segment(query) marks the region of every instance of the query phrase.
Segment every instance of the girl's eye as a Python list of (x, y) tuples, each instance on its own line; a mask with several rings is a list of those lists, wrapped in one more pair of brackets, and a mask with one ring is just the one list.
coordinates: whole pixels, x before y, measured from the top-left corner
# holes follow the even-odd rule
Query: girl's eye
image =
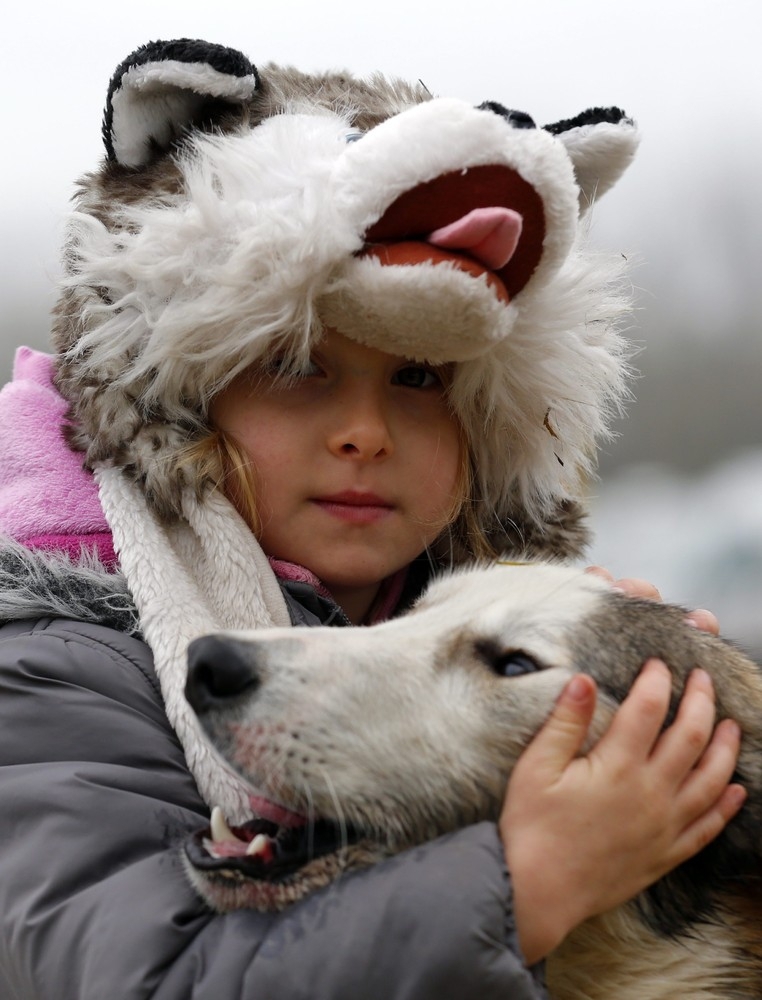
[(311, 359), (306, 363), (298, 365), (286, 358), (276, 356), (263, 363), (262, 368), (263, 373), (273, 378), (283, 378), (289, 380), (296, 380), (313, 376), (320, 374), (320, 367)]
[(313, 377), (321, 373), (321, 367), (313, 360), (311, 359), (302, 365), (295, 367), (291, 373), (294, 378), (302, 378)]
[(438, 374), (429, 368), (416, 365), (410, 365), (402, 368), (397, 371), (393, 378), (393, 384), (397, 384), (409, 388), (428, 388), (436, 386), (441, 386), (441, 380)]
[(275, 356), (262, 361), (260, 368), (262, 374), (273, 376), (277, 376), (285, 373), (287, 365), (284, 358)]

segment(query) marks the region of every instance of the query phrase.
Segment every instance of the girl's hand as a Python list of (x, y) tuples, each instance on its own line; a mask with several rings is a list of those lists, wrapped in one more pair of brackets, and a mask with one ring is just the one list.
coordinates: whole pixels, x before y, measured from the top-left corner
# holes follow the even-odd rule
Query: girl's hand
[(697, 669), (689, 679), (674, 723), (662, 733), (672, 687), (669, 671), (660, 660), (647, 662), (605, 735), (586, 756), (577, 757), (594, 712), (596, 696), (595, 681), (584, 675), (575, 675), (563, 691), (550, 718), (519, 759), (510, 781), (499, 825), (513, 886), (516, 926), (527, 965), (549, 954), (578, 923), (627, 901), (713, 840), (740, 808), (747, 794), (740, 785), (729, 784), (739, 752), (740, 729), (731, 719), (715, 725), (714, 691), (709, 675)]
[[(663, 600), (659, 591), (652, 583), (636, 578), (629, 578), (615, 579), (612, 574), (603, 567), (591, 566), (586, 569), (586, 572), (596, 575), (607, 581), (614, 587), (631, 596), (645, 598), (658, 601)], [(719, 635), (719, 622), (713, 613), (704, 609), (697, 609), (687, 614), (686, 619), (689, 623), (702, 630), (714, 635)]]

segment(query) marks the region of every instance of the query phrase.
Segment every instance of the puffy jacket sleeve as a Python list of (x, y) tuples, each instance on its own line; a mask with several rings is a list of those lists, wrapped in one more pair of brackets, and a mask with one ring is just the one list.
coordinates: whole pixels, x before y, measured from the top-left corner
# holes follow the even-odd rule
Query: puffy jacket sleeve
[(518, 950), (510, 906), (510, 888), (495, 825), (483, 823), (406, 853), (365, 872), (354, 873), (279, 915), (242, 911), (222, 916), (210, 912), (191, 889), (183, 871), (178, 844), (208, 816), (163, 709), (147, 648), (140, 641), (105, 628), (60, 620), (44, 620), (0, 628), (0, 996), (15, 1000), (101, 1000), (107, 997), (164, 1000), (307, 1000), (473, 1000), (536, 1000), (545, 996), (538, 969), (526, 970)]

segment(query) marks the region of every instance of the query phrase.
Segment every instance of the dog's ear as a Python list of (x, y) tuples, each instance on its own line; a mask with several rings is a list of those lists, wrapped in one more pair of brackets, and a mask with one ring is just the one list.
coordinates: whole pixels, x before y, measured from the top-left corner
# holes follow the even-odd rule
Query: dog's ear
[(561, 121), (544, 126), (545, 130), (556, 136), (564, 145), (572, 161), (580, 191), (580, 211), (585, 212), (593, 202), (616, 183), (632, 160), (639, 142), (639, 135), (634, 122), (619, 107), (590, 109), (572, 119)]
[(132, 168), (141, 168), (164, 153), (191, 127), (212, 127), (231, 107), (248, 102), (260, 85), (257, 70), (244, 55), (236, 50), (198, 40), (180, 39), (149, 43), (136, 50), (119, 65), (110, 83), (103, 123), (103, 135), (108, 160)]

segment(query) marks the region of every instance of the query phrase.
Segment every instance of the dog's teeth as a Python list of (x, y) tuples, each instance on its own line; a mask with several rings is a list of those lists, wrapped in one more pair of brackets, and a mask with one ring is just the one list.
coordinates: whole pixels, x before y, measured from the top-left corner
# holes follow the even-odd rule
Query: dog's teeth
[(216, 806), (212, 809), (211, 820), (211, 826), (212, 838), (214, 842), (234, 841), (238, 839), (229, 828), (223, 813), (220, 807)]
[(249, 844), (246, 850), (246, 856), (265, 855), (269, 853), (269, 838), (264, 834), (257, 834)]

